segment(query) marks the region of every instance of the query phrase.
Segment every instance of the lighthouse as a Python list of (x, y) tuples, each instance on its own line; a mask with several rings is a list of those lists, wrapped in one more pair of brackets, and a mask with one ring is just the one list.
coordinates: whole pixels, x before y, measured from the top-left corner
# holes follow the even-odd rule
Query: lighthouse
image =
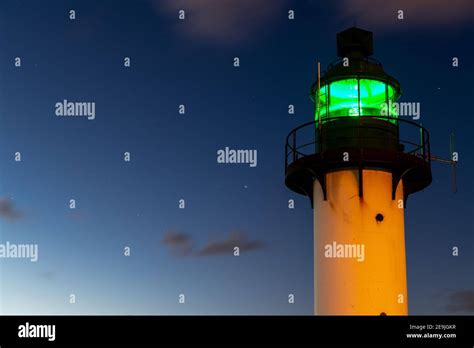
[(311, 87), (310, 96), (315, 105), (314, 120), (299, 126), (290, 132), (286, 140), (285, 183), (288, 188), (309, 198), (314, 218), (314, 313), (320, 315), (408, 315), (408, 308), (405, 245), (404, 214), (408, 196), (427, 187), (432, 181), (429, 135), (426, 129), (411, 119), (399, 115), (397, 105), (401, 92), (400, 83), (386, 72), (381, 63), (373, 58), (373, 37), (371, 32), (354, 27), (337, 34), (337, 54), (339, 58), (330, 64)]

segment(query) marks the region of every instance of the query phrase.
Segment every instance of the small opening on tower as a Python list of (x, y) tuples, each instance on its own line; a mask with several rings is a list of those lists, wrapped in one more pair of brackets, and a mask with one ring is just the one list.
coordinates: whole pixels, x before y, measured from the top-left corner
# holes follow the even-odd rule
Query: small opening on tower
[(375, 216), (376, 221), (378, 222), (382, 222), (384, 219), (384, 218), (383, 214), (379, 213)]

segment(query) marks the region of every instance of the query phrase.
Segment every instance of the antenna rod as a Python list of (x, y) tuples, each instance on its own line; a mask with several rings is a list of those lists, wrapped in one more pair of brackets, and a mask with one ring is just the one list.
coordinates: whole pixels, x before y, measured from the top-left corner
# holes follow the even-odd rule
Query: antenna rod
[(317, 71), (318, 77), (317, 75), (318, 87), (318, 92), (317, 96), (318, 100), (317, 99), (318, 111), (317, 109), (318, 115), (318, 126), (319, 130), (321, 127), (321, 123), (320, 106), (320, 63), (318, 60), (317, 65)]
[(449, 164), (451, 166), (452, 178), (452, 191), (453, 193), (457, 193), (457, 177), (456, 166), (458, 161), (457, 159), (457, 155), (456, 157), (454, 156), (455, 152), (455, 146), (454, 133), (450, 133), (449, 136), (449, 159), (445, 159), (434, 155), (430, 155), (430, 159), (436, 161), (443, 163)]

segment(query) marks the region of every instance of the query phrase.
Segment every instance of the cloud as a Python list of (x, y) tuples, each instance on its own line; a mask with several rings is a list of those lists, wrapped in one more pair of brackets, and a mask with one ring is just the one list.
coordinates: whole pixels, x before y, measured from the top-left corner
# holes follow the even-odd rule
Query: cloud
[(53, 280), (57, 275), (58, 274), (54, 271), (44, 271), (46, 272), (41, 272), (37, 275), (40, 277), (46, 280)]
[(73, 220), (79, 221), (84, 219), (85, 217), (85, 215), (81, 212), (76, 209), (72, 209), (74, 210), (69, 210), (66, 214), (67, 217)]
[(180, 10), (185, 10), (185, 19), (176, 24), (176, 29), (180, 32), (186, 35), (197, 38), (207, 40), (220, 44), (231, 44), (246, 41), (261, 33), (264, 29), (268, 27), (277, 19), (284, 19), (287, 12), (282, 10), (288, 0), (172, 0), (150, 0), (153, 6), (157, 12), (167, 15), (178, 20), (178, 14)]
[[(360, 27), (371, 26), (370, 30), (391, 29), (418, 28), (428, 26), (451, 26), (474, 19), (474, 9), (472, 0), (386, 0), (382, 1), (379, 0), (342, 0), (339, 5), (340, 16), (351, 23), (351, 25), (355, 20)], [(404, 16), (404, 20), (398, 20), (397, 16), (399, 10), (403, 10)]]
[(453, 290), (448, 292), (447, 297), (448, 302), (446, 306), (446, 311), (453, 313), (465, 312), (469, 313), (474, 314), (474, 290), (470, 289), (466, 290)]
[(189, 239), (190, 241), (190, 236), (186, 234), (178, 232), (169, 232), (164, 236), (163, 241), (164, 243), (169, 245), (176, 246), (182, 245), (188, 243)]
[(13, 200), (7, 197), (2, 197), (4, 198), (0, 198), (0, 218), (4, 218), (8, 220), (15, 220), (23, 217), (23, 213), (16, 209), (15, 204), (14, 206)]
[(232, 256), (234, 247), (239, 247), (240, 252), (259, 249), (265, 247), (262, 242), (255, 240), (250, 240), (240, 233), (231, 233), (226, 239), (218, 240), (212, 240), (206, 243), (202, 248), (198, 249), (194, 248), (195, 243), (190, 235), (185, 233), (171, 231), (165, 234), (162, 243), (169, 247), (174, 254), (178, 256), (197, 256), (201, 257), (203, 256), (222, 255), (227, 254)]
[(239, 252), (254, 250), (262, 248), (264, 246), (262, 242), (255, 240), (249, 240), (244, 236), (238, 233), (231, 233), (227, 239), (221, 240), (217, 240), (208, 242), (202, 249), (197, 252), (197, 256), (205, 256), (223, 254), (228, 254), (230, 255), (233, 251), (234, 247), (239, 247)]
[(191, 254), (193, 247), (193, 242), (191, 236), (187, 234), (179, 232), (173, 231), (169, 231), (171, 232), (166, 233), (162, 241), (166, 245), (171, 249), (173, 253), (179, 256), (185, 256)]

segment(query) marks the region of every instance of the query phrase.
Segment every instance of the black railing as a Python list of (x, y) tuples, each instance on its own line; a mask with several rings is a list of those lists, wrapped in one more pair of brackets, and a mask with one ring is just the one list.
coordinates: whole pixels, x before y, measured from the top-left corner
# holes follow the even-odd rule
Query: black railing
[[(343, 143), (350, 143), (349, 147), (364, 148), (369, 143), (382, 143), (394, 137), (394, 128), (395, 130), (396, 151), (419, 157), (429, 164), (431, 160), (430, 151), (429, 134), (427, 130), (417, 123), (403, 119), (384, 116), (363, 116), (361, 117), (350, 117), (351, 123), (345, 123), (335, 131), (344, 134), (351, 134), (351, 136), (343, 136)], [(336, 122), (339, 120), (348, 120), (350, 116), (342, 116), (338, 117), (332, 117), (323, 121), (321, 125), (316, 121), (306, 123), (292, 130), (287, 137), (285, 149), (285, 168), (287, 169), (290, 164), (297, 160), (307, 156), (319, 153), (323, 153), (333, 146), (327, 143), (332, 139), (325, 139), (325, 137), (334, 136), (334, 131), (330, 134), (324, 131), (330, 122)], [(378, 119), (382, 121), (378, 124), (369, 123), (370, 119)], [(368, 133), (367, 129), (373, 127), (377, 132)]]

